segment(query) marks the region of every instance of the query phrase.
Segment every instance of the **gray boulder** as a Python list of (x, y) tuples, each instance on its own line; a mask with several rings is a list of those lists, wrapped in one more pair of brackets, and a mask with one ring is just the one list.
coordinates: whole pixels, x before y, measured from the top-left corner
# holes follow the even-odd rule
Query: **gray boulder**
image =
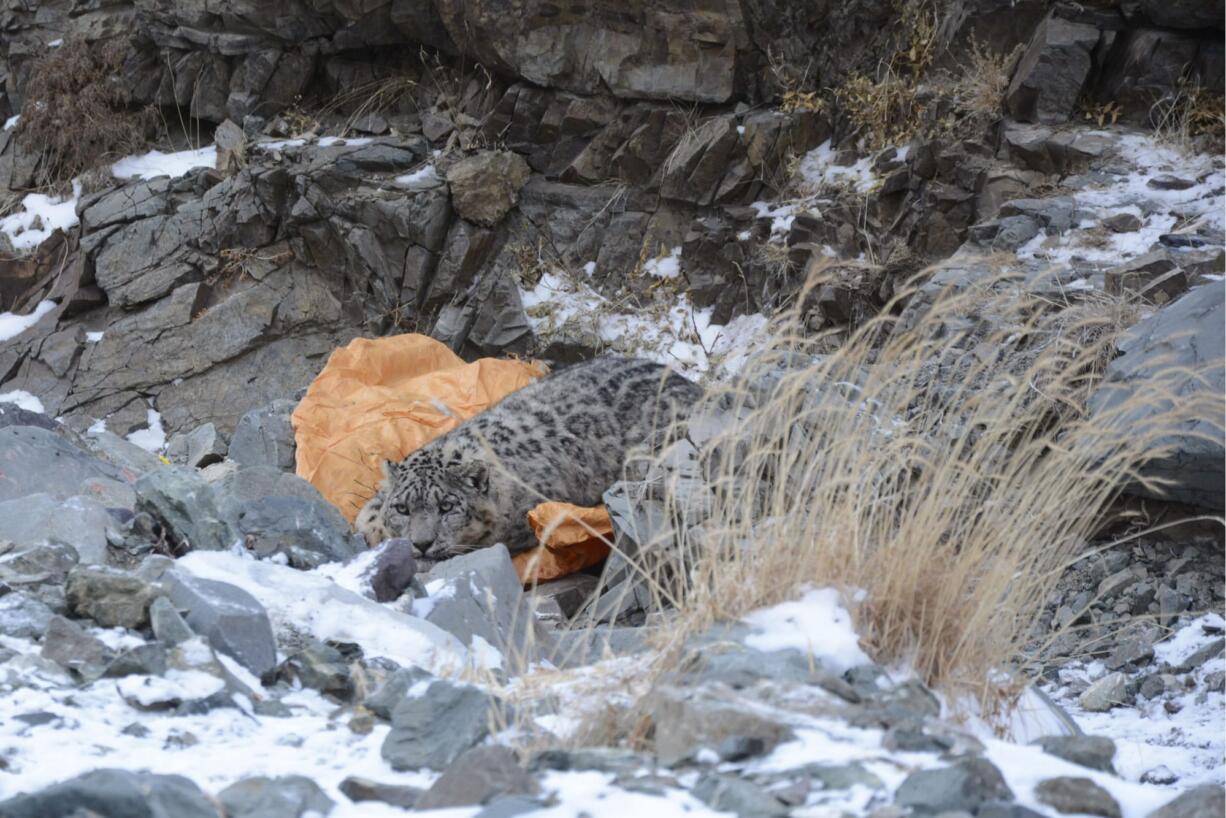
[(213, 423), (205, 423), (188, 432), (172, 436), (167, 443), (166, 455), (172, 462), (194, 468), (202, 468), (225, 459), (228, 447)]
[(61, 616), (53, 616), (49, 622), (43, 637), (40, 655), (73, 673), (80, 679), (87, 682), (99, 678), (113, 657), (112, 653), (101, 641), (85, 632), (81, 626)]
[(488, 227), (494, 226), (516, 205), (519, 192), (528, 180), (531, 169), (520, 155), (506, 151), (488, 151), (460, 160), (447, 171), (447, 179), (451, 191), (453, 205), (464, 219)]
[(1127, 692), (1128, 677), (1120, 671), (1110, 673), (1095, 681), (1079, 696), (1078, 703), (1084, 709), (1091, 712), (1105, 712), (1116, 706), (1128, 703), (1129, 699)]
[(13, 426), (0, 429), (0, 473), (11, 475), (12, 479), (0, 480), (0, 502), (41, 493), (62, 500), (79, 494), (82, 482), (93, 477), (119, 478), (118, 470), (74, 446), (58, 434), (45, 429), (26, 426)]
[(65, 591), (69, 609), (75, 616), (91, 618), (103, 627), (141, 628), (149, 622), (149, 607), (161, 591), (155, 585), (134, 574), (99, 566), (78, 566), (69, 573)]
[(1190, 789), (1163, 806), (1149, 814), (1146, 818), (1216, 818), (1226, 812), (1226, 794), (1221, 786), (1209, 784)]
[(266, 497), (246, 503), (238, 514), (234, 526), (248, 549), (258, 557), (266, 558), (276, 554), (283, 554), (294, 568), (311, 569), (328, 562), (342, 561), (358, 555), (365, 549), (339, 511), (321, 498), (281, 497)]
[(385, 784), (368, 779), (351, 776), (343, 780), (338, 786), (339, 791), (354, 802), (372, 801), (383, 803), (406, 810), (412, 810), (423, 791), (418, 788), (408, 786)]
[(1047, 753), (1088, 768), (1115, 774), (1113, 762), (1117, 747), (1112, 739), (1103, 736), (1073, 735), (1054, 735), (1040, 738), (1035, 742)]
[(1044, 780), (1035, 786), (1034, 793), (1037, 800), (1063, 814), (1085, 814), (1099, 816), (1106, 818), (1121, 818), (1120, 806), (1114, 797), (1105, 789), (1090, 779), (1081, 777), (1058, 777)]
[(322, 816), (331, 812), (335, 804), (315, 782), (303, 776), (294, 775), (276, 778), (256, 777), (241, 780), (227, 787), (218, 794), (218, 799), (225, 811), (226, 818), (299, 818), (309, 811)]
[(45, 492), (0, 502), (0, 529), (4, 538), (22, 547), (50, 543), (69, 545), (74, 549), (82, 563), (102, 564), (107, 560), (107, 531), (116, 528), (116, 521), (98, 501), (87, 496), (71, 496), (63, 500)]
[[(423, 615), (427, 621), (451, 633), (471, 649), (479, 638), (501, 652), (507, 661), (530, 660), (529, 652), (547, 651), (551, 644), (547, 634), (538, 629), (507, 549), (500, 544), (446, 560), (434, 566), (424, 582), (435, 591), (424, 604), (430, 609)], [(436, 585), (440, 580), (445, 584), (440, 588)]]
[(160, 468), (163, 464), (158, 456), (111, 432), (102, 431), (90, 433), (85, 437), (86, 446), (102, 460), (113, 465), (126, 475), (140, 475)]
[(1093, 63), (1092, 54), (1101, 34), (1096, 26), (1071, 22), (1050, 15), (1037, 29), (1014, 74), (1006, 96), (1006, 105), (1011, 116), (1018, 121), (1054, 124), (1069, 121), (1081, 96)]
[(295, 467), (296, 442), (290, 418), (296, 402), (286, 400), (278, 400), (267, 406), (248, 412), (240, 418), (229, 446), (229, 458), (243, 466), (269, 466), (282, 471), (292, 472)]
[(983, 758), (971, 757), (945, 768), (919, 771), (908, 776), (899, 787), (895, 795), (895, 804), (910, 809), (915, 816), (935, 815), (945, 812), (961, 811), (974, 813), (981, 804), (993, 801), (1013, 801), (1013, 796), (1000, 773), (994, 766)]
[(535, 795), (540, 789), (535, 777), (520, 767), (514, 751), (504, 746), (482, 746), (468, 750), (457, 758), (426, 792), (417, 799), (414, 809), (425, 810), (484, 804), (499, 796), (510, 795)]
[(745, 708), (742, 702), (719, 688), (658, 685), (651, 695), (651, 708), (656, 730), (656, 753), (659, 763), (668, 766), (694, 757), (703, 749), (717, 752), (736, 744), (735, 756), (763, 755), (794, 735), (790, 726), (765, 714)]
[(7, 636), (28, 639), (39, 639), (45, 632), (54, 614), (51, 608), (35, 596), (21, 592), (9, 592), (0, 597), (0, 634)]
[[(1118, 345), (1121, 355), (1108, 366), (1105, 379), (1091, 399), (1091, 410), (1100, 415), (1124, 413), (1116, 418), (1121, 428), (1144, 429), (1146, 422), (1170, 406), (1145, 397), (1152, 381), (1165, 369), (1183, 368), (1189, 373), (1174, 383), (1165, 381), (1179, 398), (1205, 389), (1220, 395), (1226, 390), (1226, 371), (1221, 363), (1226, 352), (1226, 287), (1218, 282), (1194, 288), (1176, 301), (1145, 318), (1128, 331)], [(1224, 459), (1226, 452), (1220, 420), (1188, 419), (1177, 433), (1155, 442), (1172, 448), (1169, 454), (1145, 464), (1142, 475), (1170, 482), (1156, 492), (1139, 485), (1128, 488), (1132, 493), (1163, 498), (1217, 510), (1226, 509)], [(1128, 406), (1133, 399), (1139, 406), (1129, 410)]]
[(410, 667), (397, 670), (389, 674), (378, 688), (365, 699), (363, 705), (378, 717), (390, 721), (396, 705), (406, 698), (408, 691), (420, 683), (422, 687), (418, 690), (425, 690), (434, 677), (426, 671), (415, 667)]
[(694, 787), (691, 794), (716, 811), (733, 813), (740, 818), (771, 818), (788, 814), (788, 807), (757, 785), (745, 779), (715, 774), (703, 775)]
[(189, 640), (196, 635), (170, 600), (163, 596), (158, 596), (149, 607), (149, 616), (152, 630), (156, 639), (166, 645), (173, 646)]
[(420, 691), (412, 688), (392, 711), (392, 727), (381, 748), (382, 757), (397, 771), (422, 769), (445, 770), (462, 753), (482, 741), (488, 734), (492, 699), (479, 688), (436, 679)]
[(0, 803), (0, 814), (8, 818), (78, 818), (86, 814), (117, 818), (221, 818), (220, 813), (198, 786), (186, 777), (113, 769), (99, 769), (44, 789), (36, 793), (19, 795)]
[(261, 676), (276, 666), (276, 645), (269, 617), (261, 603), (241, 588), (221, 582), (199, 578), (185, 572), (176, 571), (166, 575), (167, 596), (177, 609), (184, 612), (184, 618), (192, 630), (206, 639), (213, 648), (229, 655), (257, 676)]
[(195, 472), (175, 467), (163, 467), (140, 478), (136, 484), (137, 510), (147, 512), (164, 525), (179, 551), (202, 550), (221, 550), (229, 547), (235, 539), (235, 533), (221, 517), (212, 487)]

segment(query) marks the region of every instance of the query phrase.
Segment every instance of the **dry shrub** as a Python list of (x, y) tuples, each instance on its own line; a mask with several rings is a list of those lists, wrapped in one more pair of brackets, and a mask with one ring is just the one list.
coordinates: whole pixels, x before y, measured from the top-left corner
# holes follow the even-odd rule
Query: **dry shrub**
[(126, 52), (126, 41), (118, 39), (90, 44), (80, 39), (70, 39), (38, 60), (33, 67), (18, 128), (25, 143), (42, 148), (43, 157), (40, 169), (43, 184), (63, 182), (108, 160), (120, 158), (144, 147), (155, 121), (152, 110), (135, 105), (121, 75)]
[(976, 40), (972, 39), (966, 63), (962, 68), (961, 75), (955, 82), (955, 99), (960, 108), (970, 113), (997, 117), (1001, 112), (1014, 67), (1022, 49), (1020, 45), (1008, 53), (996, 54)]
[(1191, 79), (1182, 78), (1171, 91), (1154, 103), (1150, 111), (1150, 119), (1157, 135), (1186, 148), (1191, 148), (1195, 140), (1209, 139), (1214, 152), (1221, 153), (1226, 142), (1226, 102), (1222, 94), (1209, 91)]
[(1195, 374), (1169, 366), (1121, 404), (1091, 413), (1087, 401), (1102, 383), (1101, 372), (1130, 313), (1128, 306), (1101, 296), (1062, 309), (1003, 276), (990, 285), (942, 295), (919, 316), (900, 323), (898, 300), (860, 328), (833, 355), (811, 355), (820, 340), (804, 335), (798, 312), (776, 319), (768, 349), (749, 363), (743, 377), (709, 395), (710, 404), (733, 419), (700, 448), (698, 463), (715, 496), (710, 516), (693, 517), (676, 484), (666, 488), (668, 527), (648, 552), (676, 554), (667, 572), (656, 571), (653, 587), (663, 602), (678, 609), (670, 636), (674, 645), (718, 620), (734, 620), (754, 609), (788, 600), (807, 584), (842, 588), (867, 651), (881, 664), (909, 663), (926, 683), (950, 693), (950, 701), (979, 700), (986, 712), (1025, 682), (1035, 624), (1058, 577), (1084, 547), (1125, 484), (1141, 480), (1139, 466), (1170, 453), (1170, 432), (1191, 418), (1221, 422), (1224, 396), (1207, 389), (1174, 398), (1177, 387)]

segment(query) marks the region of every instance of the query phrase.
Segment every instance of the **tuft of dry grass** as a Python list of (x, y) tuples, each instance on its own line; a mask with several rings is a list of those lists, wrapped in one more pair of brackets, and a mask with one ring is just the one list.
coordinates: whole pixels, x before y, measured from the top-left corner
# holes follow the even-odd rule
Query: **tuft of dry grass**
[(866, 648), (879, 664), (909, 664), (927, 684), (949, 693), (949, 701), (977, 701), (988, 715), (1024, 686), (1036, 624), (1053, 585), (1094, 533), (1125, 484), (1143, 480), (1140, 466), (1169, 452), (1172, 431), (1191, 419), (1221, 419), (1224, 397), (1208, 389), (1174, 398), (1178, 384), (1197, 375), (1172, 366), (1156, 375), (1146, 389), (1109, 410), (1091, 412), (1088, 404), (1131, 310), (1113, 299), (1094, 298), (1060, 309), (1006, 276), (989, 285), (939, 295), (931, 308), (905, 325), (896, 318), (906, 292), (854, 332), (832, 355), (812, 355), (821, 340), (804, 334), (798, 311), (777, 318), (768, 349), (754, 359), (737, 381), (711, 392), (709, 405), (731, 420), (699, 448), (697, 466), (715, 495), (707, 517), (693, 518), (678, 484), (664, 487), (669, 525), (646, 551), (675, 555), (665, 570), (654, 569), (652, 586), (662, 606), (676, 608), (667, 642), (675, 646), (716, 621), (736, 619), (756, 608), (786, 601), (807, 584), (842, 588)]
[(1221, 93), (1212, 93), (1193, 80), (1182, 78), (1171, 91), (1154, 103), (1150, 111), (1150, 120), (1156, 134), (1185, 148), (1190, 148), (1197, 139), (1209, 139), (1215, 151), (1221, 153), (1226, 139), (1226, 104)]
[(960, 108), (972, 114), (988, 116), (999, 116), (1003, 108), (1004, 100), (1015, 65), (1022, 49), (1020, 45), (1008, 53), (996, 54), (976, 40), (972, 40), (967, 61), (955, 83), (955, 99)]
[(151, 109), (134, 105), (129, 89), (124, 85), (121, 71), (127, 52), (125, 40), (118, 39), (90, 44), (80, 39), (69, 39), (61, 46), (48, 52), (34, 64), (17, 129), (28, 145), (41, 147), (43, 154), (40, 170), (43, 185), (64, 182), (107, 161), (135, 152), (145, 146), (157, 118)]

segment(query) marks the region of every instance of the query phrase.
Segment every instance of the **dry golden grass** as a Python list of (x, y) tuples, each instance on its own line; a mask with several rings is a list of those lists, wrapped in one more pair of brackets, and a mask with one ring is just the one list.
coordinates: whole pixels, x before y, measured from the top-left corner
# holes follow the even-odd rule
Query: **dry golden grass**
[(1150, 119), (1157, 135), (1189, 150), (1198, 139), (1208, 139), (1214, 151), (1221, 153), (1226, 142), (1226, 101), (1221, 93), (1214, 93), (1204, 88), (1198, 83), (1183, 78), (1174, 88), (1151, 107)]
[[(1155, 376), (1143, 393), (1108, 411), (1091, 414), (1086, 405), (1130, 309), (1116, 301), (1098, 297), (1062, 310), (1004, 277), (987, 286), (945, 295), (907, 328), (896, 321), (897, 303), (861, 327), (832, 356), (809, 356), (818, 340), (798, 332), (798, 313), (776, 320), (770, 348), (752, 363), (742, 379), (712, 393), (709, 400), (736, 419), (700, 448), (699, 464), (714, 492), (713, 512), (699, 527), (676, 493), (664, 487), (671, 526), (648, 551), (677, 548), (668, 570), (653, 570), (653, 588), (661, 601), (677, 609), (670, 635), (673, 646), (717, 620), (735, 620), (753, 609), (790, 599), (806, 584), (843, 588), (866, 649), (880, 664), (910, 664), (925, 682), (950, 694), (952, 701), (978, 700), (987, 712), (1026, 681), (1027, 647), (1044, 603), (1064, 568), (1076, 559), (1125, 483), (1140, 479), (1138, 467), (1168, 451), (1170, 431), (1186, 419), (1221, 419), (1224, 397), (1207, 390), (1170, 399), (1178, 382), (1196, 374), (1171, 368)], [(770, 378), (776, 383), (767, 393), (751, 385)], [(997, 316), (996, 329), (982, 330), (987, 316)]]
[(156, 120), (150, 109), (134, 105), (128, 88), (124, 85), (121, 72), (128, 45), (121, 39), (91, 44), (79, 39), (70, 39), (37, 60), (31, 71), (31, 77), (17, 129), (28, 145), (41, 148), (40, 185), (50, 185), (69, 180), (85, 171), (134, 152), (145, 145)]

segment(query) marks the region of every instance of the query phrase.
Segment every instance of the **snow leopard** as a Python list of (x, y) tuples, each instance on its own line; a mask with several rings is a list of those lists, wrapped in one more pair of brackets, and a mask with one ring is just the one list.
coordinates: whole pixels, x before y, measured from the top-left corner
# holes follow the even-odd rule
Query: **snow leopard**
[(604, 356), (560, 369), (507, 396), (483, 412), (397, 461), (383, 461), (383, 483), (355, 518), (355, 527), (371, 546), (398, 536), (410, 540), (422, 571), (438, 561), (501, 542), (514, 554), (537, 544), (526, 518), (527, 512), (544, 499), (586, 506), (598, 505), (606, 488), (620, 479), (627, 454), (636, 447), (658, 448), (675, 436), (703, 392), (698, 385), (661, 364), (636, 358)]

